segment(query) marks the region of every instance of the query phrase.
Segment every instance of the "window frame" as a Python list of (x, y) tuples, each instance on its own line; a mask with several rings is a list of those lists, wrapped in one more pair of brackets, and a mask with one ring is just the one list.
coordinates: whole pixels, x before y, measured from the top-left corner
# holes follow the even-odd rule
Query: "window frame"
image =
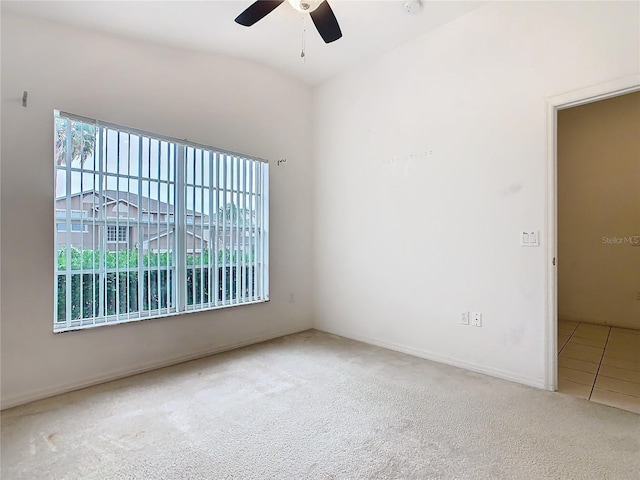
[[(163, 233), (158, 231), (156, 240), (165, 235), (174, 237), (172, 248), (167, 242), (167, 248), (164, 253), (171, 256), (175, 250), (174, 262), (166, 272), (173, 272), (173, 278), (168, 286), (172, 287), (167, 295), (171, 295), (174, 305), (170, 308), (160, 308), (153, 310), (143, 310), (138, 303), (138, 309), (134, 314), (121, 312), (116, 315), (109, 315), (86, 317), (81, 316), (70, 320), (67, 310), (74, 306), (69, 301), (70, 297), (67, 292), (67, 300), (64, 306), (66, 314), (66, 321), (60, 323), (58, 308), (59, 285), (58, 281), (61, 275), (65, 275), (66, 281), (65, 285), (73, 285), (72, 276), (78, 273), (74, 270), (59, 270), (57, 260), (59, 253), (57, 242), (58, 231), (56, 229), (55, 250), (56, 262), (54, 268), (55, 285), (54, 290), (54, 329), (55, 333), (150, 319), (181, 315), (185, 313), (199, 312), (259, 303), (269, 302), (269, 162), (261, 158), (224, 150), (216, 147), (186, 141), (116, 124), (96, 120), (69, 113), (55, 110), (54, 115), (54, 129), (58, 117), (66, 119), (70, 122), (81, 122), (96, 126), (96, 144), (94, 148), (94, 155), (100, 155), (97, 136), (99, 129), (113, 129), (119, 133), (124, 132), (131, 135), (160, 142), (167, 142), (177, 149), (173, 157), (173, 171), (177, 177), (174, 182), (174, 201), (173, 210), (162, 212), (158, 210), (157, 214), (151, 214), (143, 211), (142, 205), (137, 205), (138, 212), (135, 219), (130, 219), (127, 212), (115, 212), (117, 217), (105, 217), (98, 221), (93, 220), (94, 231), (96, 226), (102, 230), (103, 241), (108, 244), (119, 244), (131, 242), (136, 249), (141, 248), (144, 242), (137, 242), (136, 235), (132, 235), (131, 227), (140, 231), (144, 222), (152, 223), (155, 216), (160, 225), (160, 217), (164, 217), (162, 224), (167, 226), (167, 230)], [(260, 255), (245, 263), (244, 248), (242, 244), (242, 260), (239, 259), (241, 246), (237, 241), (234, 245), (237, 259), (232, 262), (225, 260), (227, 255), (223, 252), (223, 262), (218, 264), (220, 237), (213, 238), (214, 225), (211, 220), (215, 215), (210, 215), (207, 225), (209, 237), (207, 250), (215, 249), (215, 261), (199, 265), (201, 271), (200, 276), (201, 282), (203, 277), (202, 270), (206, 267), (210, 271), (216, 268), (215, 282), (213, 273), (209, 274), (208, 294), (209, 302), (202, 301), (196, 305), (195, 291), (192, 304), (187, 301), (187, 290), (188, 271), (187, 262), (190, 250), (185, 245), (185, 238), (189, 233), (188, 227), (194, 227), (194, 220), (197, 225), (196, 215), (203, 218), (204, 213), (193, 211), (185, 210), (187, 190), (187, 180), (185, 172), (187, 157), (185, 153), (189, 148), (195, 151), (206, 151), (211, 155), (210, 160), (216, 159), (215, 165), (216, 171), (216, 184), (210, 183), (208, 188), (214, 192), (217, 200), (221, 191), (219, 174), (222, 170), (218, 171), (218, 159), (224, 159), (224, 165), (229, 161), (239, 161), (248, 162), (260, 172), (260, 181), (256, 178), (256, 192), (242, 192), (244, 196), (255, 196), (256, 210), (259, 220), (259, 227), (257, 219), (253, 234), (258, 239), (251, 245), (255, 248), (259, 245)], [(254, 272), (254, 281), (259, 284), (251, 298), (246, 298), (243, 291), (242, 298), (230, 297), (234, 301), (218, 300), (218, 280), (221, 268), (232, 268), (236, 286), (240, 282), (239, 277), (243, 278), (242, 285), (246, 287), (247, 267)], [(105, 264), (96, 269), (80, 270), (80, 277), (81, 291), (85, 274), (106, 276)], [(118, 228), (118, 235), (122, 229), (126, 229), (127, 240), (120, 240), (120, 234), (117, 241), (108, 239), (108, 233), (109, 227)], [(54, 175), (58, 175), (58, 170), (75, 171), (71, 166), (57, 164), (54, 157)], [(91, 219), (87, 220), (85, 211), (81, 222), (84, 226), (84, 231), (71, 233), (86, 233), (91, 226)], [(56, 210), (54, 222), (58, 224), (61, 220), (66, 221), (66, 225), (70, 225), (70, 218), (66, 216), (66, 212), (71, 210), (67, 207), (64, 218), (59, 217)], [(97, 191), (94, 186), (92, 203), (95, 209)], [(220, 214), (216, 214), (215, 231), (218, 235), (218, 223)], [(195, 277), (197, 265), (190, 267), (192, 277)], [(202, 219), (200, 227), (204, 236), (205, 226)], [(162, 181), (160, 169), (158, 165), (158, 182)], [(228, 195), (233, 188), (228, 192), (226, 185), (223, 190), (224, 195)], [(66, 199), (74, 195), (67, 189)], [(82, 204), (86, 201), (84, 197), (85, 192), (81, 192)], [(246, 219), (243, 223), (242, 232), (246, 231)], [(234, 169), (240, 170), (240, 166), (232, 163)], [(158, 245), (157, 252), (161, 254), (163, 249)], [(138, 290), (142, 281), (138, 275)], [(190, 214), (192, 223), (185, 221)], [(116, 199), (116, 207), (123, 199)], [(240, 186), (237, 186), (238, 198), (240, 195)], [(147, 265), (145, 271), (151, 271), (151, 267)], [(204, 251), (200, 250), (201, 263)], [(116, 178), (120, 178), (120, 173), (116, 172)], [(210, 171), (214, 168), (213, 163), (209, 167)], [(80, 171), (82, 176), (83, 165), (81, 164)], [(229, 233), (235, 227), (229, 226)], [(148, 252), (153, 250), (147, 245)], [(237, 233), (240, 233), (240, 227), (237, 227)], [(139, 265), (137, 274), (141, 274)], [(137, 192), (142, 193), (142, 186)], [(184, 195), (177, 195), (181, 190)], [(99, 160), (93, 158), (94, 164)], [(101, 277), (100, 282), (107, 281)], [(242, 183), (247, 180), (243, 176)], [(207, 186), (203, 182), (202, 189)], [(146, 244), (153, 238), (150, 236)], [(67, 188), (71, 184), (67, 181)], [(102, 203), (106, 197), (102, 196)], [(69, 239), (65, 245), (69, 246)], [(239, 274), (239, 267), (243, 268)], [(197, 233), (191, 232), (194, 237)], [(215, 301), (210, 300), (215, 296)], [(56, 203), (60, 198), (56, 197)], [(192, 252), (196, 252), (195, 246)], [(104, 301), (101, 296), (100, 302)], [(56, 130), (54, 137), (58, 134)], [(227, 174), (225, 169), (225, 179)]]
[[(81, 221), (86, 219), (87, 215), (85, 210), (72, 209), (70, 219), (70, 231), (67, 230), (67, 223), (66, 212), (65, 210), (56, 208), (55, 214), (56, 218), (56, 233), (84, 234), (89, 232), (88, 226)], [(80, 226), (80, 229), (74, 229), (75, 226)]]

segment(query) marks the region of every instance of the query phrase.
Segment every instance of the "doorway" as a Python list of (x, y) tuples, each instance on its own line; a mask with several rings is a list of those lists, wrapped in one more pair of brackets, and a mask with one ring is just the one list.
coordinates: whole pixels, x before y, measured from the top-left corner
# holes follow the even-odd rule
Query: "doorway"
[(550, 336), (553, 340), (552, 348), (548, 348), (548, 388), (554, 390), (640, 413), (640, 308), (640, 285), (636, 276), (640, 268), (640, 245), (640, 103), (639, 80), (637, 76), (611, 84), (553, 99), (549, 103), (552, 134), (550, 158), (549, 239), (548, 253), (551, 258), (548, 298)]

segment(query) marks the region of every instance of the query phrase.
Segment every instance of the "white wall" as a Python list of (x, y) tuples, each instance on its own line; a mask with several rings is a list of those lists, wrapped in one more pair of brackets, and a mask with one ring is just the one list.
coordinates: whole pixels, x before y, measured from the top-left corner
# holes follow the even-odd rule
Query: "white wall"
[[(539, 230), (545, 239), (547, 164), (546, 98), (640, 72), (639, 3), (600, 2), (501, 2), (488, 4), (352, 72), (321, 86), (315, 94), (315, 324), (317, 328), (537, 386), (544, 386), (545, 302), (545, 248), (520, 248), (519, 230)], [(483, 312), (483, 326), (479, 328), (459, 324), (461, 311)]]
[[(5, 407), (105, 379), (311, 327), (311, 191), (311, 91), (305, 86), (263, 67), (232, 58), (168, 49), (6, 15), (2, 15), (2, 114), (1, 253), (2, 403)], [(271, 166), (271, 303), (53, 335), (53, 272), (53, 109), (66, 111), (264, 158), (273, 161), (288, 158), (284, 167)], [(28, 109), (20, 106), (23, 89), (29, 92)], [(289, 292), (295, 292), (295, 303), (289, 303)]]

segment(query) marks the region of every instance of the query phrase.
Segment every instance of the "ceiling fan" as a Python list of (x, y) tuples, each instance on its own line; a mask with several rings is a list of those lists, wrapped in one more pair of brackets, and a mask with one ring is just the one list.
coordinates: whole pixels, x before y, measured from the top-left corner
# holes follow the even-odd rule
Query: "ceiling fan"
[[(293, 8), (303, 13), (308, 13), (311, 17), (318, 31), (325, 43), (330, 43), (342, 37), (342, 34), (336, 18), (331, 8), (326, 0), (287, 0)], [(245, 26), (251, 26), (263, 18), (284, 2), (286, 0), (259, 0), (252, 4), (238, 16), (235, 20), (238, 24)]]

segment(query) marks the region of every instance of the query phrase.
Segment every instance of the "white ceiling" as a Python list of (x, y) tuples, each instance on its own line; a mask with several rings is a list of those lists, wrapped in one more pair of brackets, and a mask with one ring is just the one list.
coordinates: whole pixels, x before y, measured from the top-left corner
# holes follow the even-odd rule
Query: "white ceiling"
[(308, 15), (306, 22), (306, 54), (304, 61), (300, 56), (302, 43), (303, 15), (295, 11), (286, 1), (266, 17), (251, 27), (240, 26), (233, 21), (254, 0), (202, 1), (183, 0), (165, 1), (104, 1), (2, 1), (2, 12), (28, 16), (143, 40), (159, 44), (206, 52), (224, 54), (259, 62), (284, 72), (310, 85), (317, 85), (334, 76), (396, 47), (485, 3), (473, 1), (442, 1), (422, 0), (423, 7), (418, 15), (410, 15), (403, 10), (404, 0), (329, 0), (341, 28), (344, 37), (330, 44), (324, 44)]

